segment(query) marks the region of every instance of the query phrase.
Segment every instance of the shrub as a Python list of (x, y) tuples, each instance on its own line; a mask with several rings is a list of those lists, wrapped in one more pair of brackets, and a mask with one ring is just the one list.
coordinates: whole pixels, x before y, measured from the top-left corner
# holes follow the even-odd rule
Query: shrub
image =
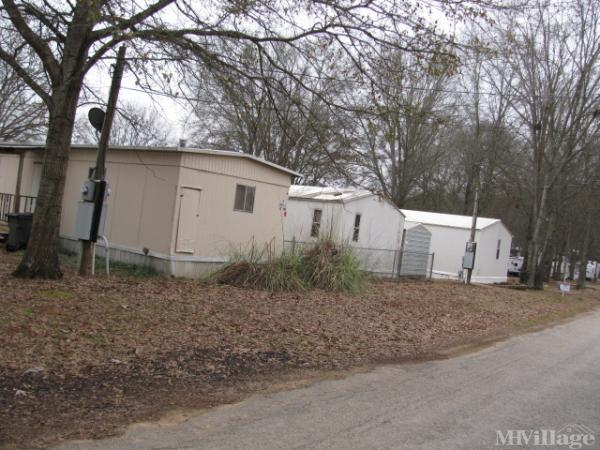
[(361, 288), (364, 280), (364, 274), (360, 267), (360, 262), (349, 246), (345, 245), (339, 245), (331, 240), (323, 240), (304, 250), (302, 268), (304, 272), (303, 277), (310, 286), (326, 290), (338, 291), (356, 291)]
[(233, 257), (233, 262), (214, 274), (213, 279), (219, 283), (243, 287), (266, 289), (272, 291), (298, 291), (315, 288), (333, 291), (356, 291), (362, 288), (364, 280), (364, 274), (361, 270), (359, 261), (349, 246), (340, 245), (330, 240), (323, 240), (299, 250), (288, 252), (277, 258), (272, 257), (272, 252), (268, 251), (266, 258), (253, 247), (246, 257), (238, 253)]

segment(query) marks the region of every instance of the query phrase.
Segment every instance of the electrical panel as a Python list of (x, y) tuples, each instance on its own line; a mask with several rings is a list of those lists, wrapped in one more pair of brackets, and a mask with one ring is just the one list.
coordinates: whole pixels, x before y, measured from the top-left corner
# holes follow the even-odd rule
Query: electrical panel
[(82, 194), (82, 200), (88, 202), (94, 202), (96, 199), (96, 197), (100, 183), (99, 181), (95, 180), (91, 180), (87, 179), (84, 183), (81, 190)]
[(477, 244), (474, 242), (467, 242), (465, 250), (465, 254), (463, 257), (463, 263), (462, 265), (463, 269), (473, 269), (474, 267), (475, 257)]
[[(95, 207), (95, 203), (86, 201), (80, 201), (78, 205), (75, 228), (75, 237), (82, 240), (91, 240), (95, 242), (95, 237), (91, 235), (93, 219)], [(100, 218), (97, 235), (101, 236), (104, 235), (105, 222), (106, 218), (107, 206), (105, 203), (102, 208), (102, 212)]]
[(104, 235), (104, 226), (106, 214), (106, 208), (105, 199), (108, 195), (109, 190), (106, 181), (88, 179), (83, 184), (81, 190), (81, 199), (78, 205), (75, 228), (75, 234), (77, 238), (82, 240), (96, 242), (98, 236)]

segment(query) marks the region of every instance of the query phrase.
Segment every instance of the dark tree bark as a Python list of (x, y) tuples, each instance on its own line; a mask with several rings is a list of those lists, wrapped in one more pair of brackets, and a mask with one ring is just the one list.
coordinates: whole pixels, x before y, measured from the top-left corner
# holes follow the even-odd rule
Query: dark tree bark
[(580, 255), (580, 268), (577, 283), (577, 289), (582, 289), (586, 287), (587, 265), (588, 259), (588, 255), (590, 239), (592, 223), (592, 210), (591, 206), (588, 206), (586, 217), (585, 229), (584, 234)]
[(60, 221), (62, 209), (62, 201), (66, 177), (66, 171), (77, 102), (79, 96), (81, 80), (75, 80), (75, 82), (56, 89), (53, 95), (53, 105), (50, 111), (50, 125), (47, 135), (42, 177), (32, 227), (30, 240), (23, 259), (13, 274), (18, 277), (41, 278), (60, 278), (62, 274), (59, 263), (58, 252)]
[[(60, 224), (67, 166), (77, 106), (85, 72), (84, 66), (88, 56), (90, 43), (88, 38), (93, 26), (93, 12), (79, 2), (73, 14), (73, 22), (64, 40), (63, 60), (59, 65), (52, 55), (40, 50), (41, 57), (50, 75), (52, 83), (51, 92), (46, 101), (49, 111), (49, 124), (40, 185), (29, 243), (24, 256), (14, 273), (16, 277), (31, 278), (47, 278), (54, 279), (62, 277), (58, 254)], [(23, 28), (25, 33), (28, 28)]]

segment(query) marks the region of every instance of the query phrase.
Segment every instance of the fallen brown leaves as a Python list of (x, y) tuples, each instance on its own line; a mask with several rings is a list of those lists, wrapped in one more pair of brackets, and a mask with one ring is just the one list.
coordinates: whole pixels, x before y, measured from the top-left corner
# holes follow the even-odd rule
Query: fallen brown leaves
[(64, 281), (17, 280), (9, 274), (19, 259), (2, 251), (0, 255), (0, 421), (0, 445), (40, 445), (66, 438), (105, 436), (134, 421), (159, 417), (162, 412), (175, 407), (199, 408), (234, 399), (241, 394), (263, 386), (255, 380), (309, 370), (336, 370), (382, 362), (404, 361), (433, 357), (442, 349), (472, 339), (482, 338), (585, 311), (599, 304), (600, 294), (591, 289), (564, 298), (552, 292), (529, 292), (445, 282), (375, 282), (361, 295), (315, 291), (298, 294), (247, 290), (192, 281), (161, 278), (143, 279), (116, 277), (81, 278), (67, 268)]

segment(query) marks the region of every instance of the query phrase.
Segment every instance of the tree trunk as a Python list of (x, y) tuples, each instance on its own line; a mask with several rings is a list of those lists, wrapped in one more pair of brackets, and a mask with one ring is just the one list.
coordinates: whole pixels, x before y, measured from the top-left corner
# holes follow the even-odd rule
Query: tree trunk
[(533, 226), (534, 208), (532, 203), (531, 212), (528, 216), (526, 233), (525, 240), (525, 244), (522, 249), (522, 254), (519, 256), (523, 256), (523, 262), (519, 276), (519, 282), (522, 284), (527, 284), (528, 278), (528, 267), (530, 242), (531, 242), (533, 230)]
[(539, 282), (536, 282), (536, 276), (539, 276), (538, 269), (539, 263), (543, 256), (544, 255), (540, 255), (540, 248), (539, 244), (541, 232), (542, 223), (545, 218), (545, 211), (547, 190), (547, 186), (545, 185), (542, 190), (539, 206), (535, 209), (538, 213), (534, 215), (534, 223), (532, 236), (528, 248), (528, 258), (527, 267), (528, 275), (527, 284), (530, 289), (539, 288)]
[(548, 279), (551, 266), (551, 260), (548, 256), (544, 256), (544, 257), (540, 262), (537, 269), (535, 276), (535, 281), (534, 288), (539, 290), (543, 290), (544, 286), (544, 282)]
[(559, 254), (555, 253), (552, 259), (552, 264), (551, 269), (550, 278), (555, 281), (559, 281), (561, 279), (560, 272), (560, 258)]
[(588, 254), (592, 222), (592, 208), (588, 206), (586, 218), (585, 228), (583, 241), (581, 251), (579, 276), (577, 282), (577, 289), (581, 289), (585, 288), (586, 284)]
[(472, 212), (472, 209), (470, 208), (472, 195), (472, 181), (470, 176), (469, 176), (466, 184), (464, 198), (463, 203), (462, 214), (465, 215), (469, 215), (470, 212)]
[(568, 276), (569, 280), (573, 281), (575, 277), (576, 261), (576, 253), (571, 248), (569, 255), (569, 269)]
[(29, 242), (23, 258), (14, 273), (15, 276), (25, 278), (45, 278), (54, 279), (62, 277), (58, 258), (59, 235), (63, 195), (65, 184), (67, 165), (75, 115), (81, 84), (81, 80), (54, 87), (49, 115), (49, 127), (46, 142), (41, 180)]
[(570, 238), (571, 231), (569, 230), (567, 236), (563, 244), (562, 249), (558, 251), (556, 264), (553, 276), (553, 279), (557, 281), (561, 281), (565, 278), (566, 272), (565, 262), (568, 257), (571, 239)]

